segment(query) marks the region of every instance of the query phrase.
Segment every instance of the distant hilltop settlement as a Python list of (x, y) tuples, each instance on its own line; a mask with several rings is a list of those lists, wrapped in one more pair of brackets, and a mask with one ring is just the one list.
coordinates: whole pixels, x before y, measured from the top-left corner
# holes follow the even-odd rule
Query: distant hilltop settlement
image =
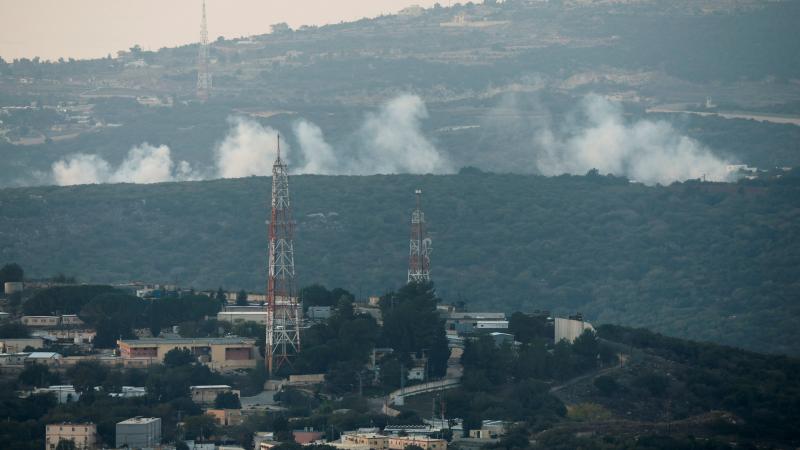
[[(67, 374), (81, 365), (98, 364), (111, 370), (147, 369), (160, 366), (174, 366), (175, 355), (186, 352), (192, 364), (206, 367), (213, 373), (229, 376), (264, 368), (263, 343), (258, 337), (240, 337), (230, 333), (217, 337), (196, 337), (197, 332), (175, 324), (154, 337), (150, 328), (135, 328), (133, 338), (116, 339), (116, 349), (96, 348), (94, 342), (99, 330), (74, 314), (16, 315), (3, 312), (3, 327), (19, 326), (29, 330), (29, 336), (0, 339), (0, 372), (5, 377), (14, 377), (39, 366), (54, 374)], [(509, 318), (504, 312), (471, 312), (455, 305), (439, 304), (435, 307), (445, 332), (450, 353), (445, 376), (430, 375), (427, 355), (411, 354), (398, 388), (382, 397), (381, 413), (397, 417), (406, 400), (418, 395), (457, 387), (462, 369), (460, 361), (466, 341), (489, 337), (496, 346), (520, 347), (509, 327)], [(446, 450), (449, 442), (441, 437), (446, 429), (460, 445), (481, 445), (504, 434), (508, 423), (488, 418), (465, 432), (462, 418), (432, 418), (420, 425), (375, 427), (341, 431), (333, 441), (326, 431), (307, 427), (291, 431), (291, 439), (299, 445), (324, 444), (338, 448), (356, 450), (401, 450), (412, 446), (430, 450)], [(326, 373), (303, 373), (267, 380), (264, 384), (264, 391), (251, 397), (240, 397), (241, 391), (230, 384), (193, 385), (188, 387), (189, 397), (218, 427), (242, 425), (248, 416), (282, 409), (281, 394), (295, 390), (318, 391), (326, 382)], [(268, 318), (264, 294), (216, 290), (196, 291), (171, 285), (150, 285), (134, 283), (114, 287), (116, 292), (124, 292), (149, 304), (187, 299), (207, 298), (222, 305), (216, 315), (207, 315), (201, 320), (225, 330), (235, 330), (254, 325), (261, 337)], [(95, 423), (55, 423), (46, 426), (46, 448), (52, 450), (63, 440), (73, 440), (80, 449), (105, 448), (115, 444), (117, 448), (176, 448), (162, 443), (162, 418), (129, 417), (116, 423), (114, 441), (100, 437)], [(527, 317), (538, 317), (548, 330), (552, 345), (560, 341), (572, 342), (592, 326), (579, 315), (553, 318), (548, 311), (535, 311)], [(394, 347), (371, 347), (360, 381), (359, 390), (380, 386), (382, 362), (396, 353)], [(48, 282), (6, 282), (4, 291), (6, 303), (16, 297), (55, 290), (67, 291), (86, 287)], [(77, 403), (86, 392), (76, 385), (51, 384), (33, 388), (25, 395), (50, 394), (61, 404)], [(315, 305), (302, 307), (302, 328), (306, 330), (331, 320), (342, 306)], [(370, 317), (380, 326), (384, 326), (383, 297), (350, 300), (353, 315)], [(123, 385), (113, 392), (102, 386), (93, 387), (94, 395), (101, 394), (120, 401), (148, 396), (148, 386)], [(255, 449), (266, 450), (280, 444), (272, 432), (260, 431), (253, 434)], [(219, 446), (198, 440), (186, 442), (191, 449), (234, 449), (243, 447)], [(227, 396), (234, 399), (229, 404), (219, 401)]]

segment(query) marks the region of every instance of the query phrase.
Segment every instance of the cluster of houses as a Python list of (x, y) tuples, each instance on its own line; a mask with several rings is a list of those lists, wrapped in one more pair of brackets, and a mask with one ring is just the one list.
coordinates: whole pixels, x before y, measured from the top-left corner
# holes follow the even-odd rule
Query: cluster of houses
[[(29, 338), (0, 339), (0, 373), (18, 371), (31, 364), (42, 364), (58, 370), (65, 369), (81, 361), (92, 360), (108, 366), (126, 368), (141, 368), (163, 363), (168, 352), (174, 349), (188, 349), (198, 362), (217, 372), (227, 372), (254, 368), (263, 362), (254, 339), (231, 336), (216, 338), (183, 338), (174, 330), (157, 338), (141, 336), (137, 339), (119, 339), (116, 350), (103, 353), (92, 352), (81, 356), (63, 356), (57, 352), (43, 350), (65, 345), (91, 350), (96, 331), (89, 328), (75, 315), (21, 316), (18, 321), (33, 330)], [(295, 430), (292, 435), (296, 443), (303, 445), (322, 443), (346, 450), (403, 450), (411, 445), (426, 450), (446, 450), (448, 442), (441, 438), (445, 429), (460, 437), (463, 433), (461, 419), (440, 420), (432, 419), (421, 426), (388, 426), (383, 429), (362, 429), (345, 432), (336, 441), (326, 441), (324, 433), (312, 429)], [(439, 311), (443, 319), (453, 361), (459, 359), (465, 340), (481, 335), (490, 335), (498, 346), (507, 343), (515, 345), (514, 336), (509, 331), (509, 320), (503, 312), (467, 312), (450, 305), (440, 305)], [(116, 448), (175, 448), (161, 443), (161, 419), (135, 417), (116, 424)], [(215, 401), (220, 394), (226, 393), (238, 396), (239, 392), (226, 385), (190, 386), (191, 398), (221, 426), (239, 426), (252, 410), (237, 408), (215, 408)], [(247, 294), (248, 305), (242, 305), (241, 293), (225, 292), (226, 306), (216, 316), (216, 320), (233, 323), (250, 322), (264, 324), (266, 320), (263, 294)], [(47, 449), (55, 450), (61, 440), (74, 441), (76, 449), (93, 449), (99, 446), (95, 424), (56, 423), (47, 425)], [(571, 342), (592, 326), (579, 315), (553, 319), (544, 310), (548, 325), (552, 327), (555, 343), (563, 339)], [(496, 439), (506, 431), (507, 423), (485, 420), (481, 428), (472, 430), (462, 439), (481, 441)], [(277, 390), (284, 386), (306, 387), (324, 382), (324, 374), (293, 375), (286, 381), (268, 383), (267, 389)], [(60, 403), (76, 402), (81, 396), (71, 385), (54, 385), (37, 389), (32, 393), (52, 393)], [(153, 301), (181, 291), (177, 286), (134, 286), (136, 295)], [(412, 367), (407, 368), (406, 378), (410, 383), (427, 381), (426, 355), (414, 355)], [(332, 308), (327, 306), (311, 306), (304, 312), (304, 319), (310, 324), (331, 318)], [(370, 297), (369, 301), (354, 303), (356, 313), (369, 314), (382, 323), (378, 297)], [(104, 393), (112, 397), (127, 398), (146, 396), (146, 388), (136, 386), (123, 386), (120, 392)], [(269, 431), (254, 434), (255, 449), (267, 450), (278, 444)], [(366, 368), (377, 372), (381, 358), (394, 352), (391, 348), (374, 348)], [(234, 450), (238, 448), (199, 442), (188, 442), (191, 450)], [(18, 293), (22, 286), (12, 285), (5, 288)], [(0, 313), (0, 321), (10, 320), (7, 313)], [(216, 291), (199, 293), (218, 297)], [(469, 442), (460, 442), (459, 447), (470, 447)]]

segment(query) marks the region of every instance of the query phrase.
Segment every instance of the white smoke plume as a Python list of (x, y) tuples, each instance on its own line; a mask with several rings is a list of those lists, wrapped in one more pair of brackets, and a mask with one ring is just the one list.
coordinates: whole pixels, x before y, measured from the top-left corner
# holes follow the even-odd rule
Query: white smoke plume
[(420, 97), (413, 95), (401, 95), (384, 104), (379, 111), (368, 115), (358, 134), (362, 145), (356, 160), (351, 165), (349, 172), (354, 174), (395, 173), (448, 173), (453, 171), (451, 164), (423, 134), (420, 123), (428, 117), (428, 111)]
[[(324, 174), (346, 174), (353, 175), (405, 173), (447, 173), (453, 171), (450, 163), (424, 135), (421, 129), (421, 121), (429, 116), (423, 101), (418, 96), (402, 95), (389, 101), (375, 112), (367, 114), (363, 123), (351, 136), (352, 151), (345, 152), (327, 142), (322, 131), (317, 125), (305, 120), (297, 120), (292, 127), (299, 149), (296, 154), (282, 144), (284, 159), (296, 161), (295, 167), (290, 164), (290, 170), (295, 173)], [(231, 120), (232, 129), (222, 143), (217, 147), (215, 159), (218, 177), (225, 178), (270, 174), (277, 132), (248, 119), (236, 118)]]
[(668, 123), (663, 121), (639, 120), (632, 123), (626, 123), (619, 105), (597, 95), (590, 95), (584, 99), (581, 111), (586, 121), (584, 126), (569, 126), (564, 130), (554, 131), (551, 126), (540, 130), (535, 139), (539, 148), (535, 162), (537, 168), (543, 175), (583, 174), (592, 169), (597, 169), (600, 173), (620, 175), (647, 184), (668, 184), (672, 182), (704, 177), (713, 181), (725, 181), (731, 178), (726, 166), (730, 163), (717, 157), (707, 148), (695, 140), (681, 134)]
[[(222, 142), (216, 147), (215, 152), (216, 175), (220, 178), (237, 178), (258, 175), (270, 175), (276, 154), (276, 145), (278, 133), (274, 129), (261, 126), (258, 122), (240, 117), (228, 119), (232, 128)], [(282, 158), (288, 161), (289, 151), (288, 145), (282, 144)]]
[(293, 130), (299, 146), (304, 156), (305, 163), (294, 171), (297, 173), (324, 174), (336, 174), (339, 170), (339, 166), (333, 148), (325, 140), (322, 130), (316, 125), (305, 120), (299, 120), (293, 124)]
[(52, 168), (53, 178), (56, 184), (60, 186), (103, 183), (108, 180), (110, 171), (110, 165), (104, 160), (97, 155), (81, 154), (76, 154), (65, 160), (61, 160), (52, 164)]
[(169, 147), (162, 145), (157, 147), (144, 143), (131, 149), (123, 162), (113, 171), (109, 163), (97, 155), (81, 154), (73, 155), (67, 159), (55, 162), (52, 166), (53, 181), (59, 185), (95, 184), (100, 183), (155, 183), (171, 181), (185, 181), (199, 178), (186, 161), (180, 161), (176, 167), (172, 159)]

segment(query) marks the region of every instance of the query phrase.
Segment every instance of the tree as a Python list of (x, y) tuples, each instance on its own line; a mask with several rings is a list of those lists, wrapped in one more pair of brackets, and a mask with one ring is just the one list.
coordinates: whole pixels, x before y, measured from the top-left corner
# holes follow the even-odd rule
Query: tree
[(241, 290), (237, 293), (236, 300), (236, 305), (239, 306), (247, 306), (248, 304), (247, 298), (247, 294), (245, 290)]
[(24, 277), (24, 271), (18, 264), (14, 263), (9, 263), (0, 268), (0, 287), (6, 282), (19, 282), (23, 281)]
[(215, 408), (222, 409), (240, 409), (241, 405), (239, 397), (236, 393), (230, 392), (220, 392), (216, 397), (214, 402)]
[(602, 395), (606, 396), (610, 396), (618, 391), (620, 386), (614, 378), (610, 376), (606, 375), (602, 375), (595, 378), (593, 382), (594, 385)]
[(51, 372), (47, 366), (40, 364), (33, 364), (25, 367), (25, 369), (18, 375), (18, 382), (26, 386), (43, 387), (59, 383), (60, 379), (58, 373)]
[(184, 437), (188, 440), (203, 440), (215, 435), (217, 431), (217, 424), (215, 419), (207, 414), (187, 417), (184, 422)]
[(122, 293), (110, 286), (96, 285), (78, 285), (76, 286), (58, 286), (45, 289), (37, 292), (23, 304), (23, 312), (27, 315), (47, 315), (55, 313), (66, 314), (79, 314), (83, 306), (100, 294), (113, 292)]
[(76, 391), (84, 394), (94, 390), (94, 386), (100, 386), (106, 380), (108, 373), (108, 368), (95, 361), (80, 361), (66, 371), (66, 377), (70, 380)]
[(389, 294), (381, 299), (380, 306), (383, 314), (384, 324), (381, 340), (385, 346), (394, 348), (397, 353), (425, 353), (428, 357), (430, 375), (437, 377), (443, 376), (446, 372), (448, 359), (450, 354), (448, 346), (443, 322), (436, 309), (437, 299), (433, 283), (409, 283), (397, 292)]
[(284, 442), (292, 440), (292, 436), (290, 426), (288, 421), (286, 417), (282, 415), (278, 415), (274, 417), (272, 424), (272, 428), (274, 435), (274, 439), (281, 442)]
[(196, 359), (192, 353), (188, 348), (174, 348), (166, 353), (164, 357), (164, 364), (168, 367), (176, 367), (181, 366), (188, 365), (196, 361)]
[(63, 439), (59, 439), (59, 441), (56, 447), (56, 450), (76, 450), (76, 446), (74, 440), (68, 440), (61, 438)]
[(20, 323), (7, 323), (0, 326), (0, 338), (25, 338), (30, 336), (30, 329), (26, 326)]

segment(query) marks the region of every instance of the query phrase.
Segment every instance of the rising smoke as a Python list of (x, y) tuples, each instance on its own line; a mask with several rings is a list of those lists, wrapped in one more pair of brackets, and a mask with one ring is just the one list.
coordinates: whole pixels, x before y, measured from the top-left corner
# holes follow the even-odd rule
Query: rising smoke
[[(284, 154), (292, 156), (292, 172), (311, 174), (346, 174), (353, 175), (411, 173), (452, 173), (452, 166), (447, 159), (425, 136), (421, 128), (421, 121), (429, 116), (423, 101), (418, 96), (402, 95), (387, 102), (376, 112), (367, 114), (361, 126), (353, 132), (348, 142), (354, 147), (348, 152), (327, 142), (321, 129), (313, 123), (302, 119), (295, 122), (292, 129), (299, 148), (294, 154), (287, 148)], [(232, 120), (232, 130), (216, 150), (217, 175), (223, 178), (268, 174), (271, 170), (277, 131), (251, 120), (238, 118)]]
[(322, 130), (316, 125), (305, 120), (299, 120), (293, 124), (293, 131), (299, 146), (304, 156), (305, 161), (303, 165), (296, 169), (296, 173), (319, 174), (337, 174), (341, 170), (340, 165), (336, 158), (333, 147), (326, 142)]
[[(728, 164), (697, 141), (682, 135), (667, 122), (647, 120), (626, 121), (619, 105), (592, 94), (582, 101), (578, 112), (557, 126), (548, 113), (539, 111), (536, 122), (517, 123), (524, 114), (508, 114), (518, 106), (504, 99), (486, 124), (499, 131), (511, 131), (510, 135), (529, 136), (533, 144), (533, 152), (523, 144), (513, 146), (502, 154), (481, 154), (483, 167), (515, 172), (526, 166), (544, 175), (583, 174), (592, 169), (629, 178), (648, 184), (666, 184), (704, 176), (708, 179), (722, 181), (729, 179)], [(350, 134), (345, 147), (329, 144), (319, 126), (302, 119), (295, 122), (292, 127), (297, 147), (295, 153), (282, 141), (282, 158), (289, 163), (293, 173), (359, 175), (409, 173), (452, 173), (455, 166), (422, 132), (422, 122), (429, 116), (422, 98), (412, 95), (401, 95), (385, 103), (376, 111), (367, 113), (360, 126)], [(163, 145), (156, 147), (145, 143), (131, 149), (123, 162), (115, 168), (98, 155), (78, 154), (52, 164), (52, 180), (59, 185), (98, 183), (150, 183), (211, 178), (234, 178), (270, 174), (275, 155), (277, 131), (248, 118), (229, 118), (230, 130), (213, 151), (213, 167), (197, 171), (185, 161), (173, 163), (169, 147)]]
[(428, 111), (420, 97), (412, 95), (402, 95), (388, 102), (376, 113), (368, 114), (358, 134), (361, 145), (358, 157), (351, 165), (350, 172), (355, 174), (394, 173), (448, 173), (453, 171), (451, 163), (424, 135), (421, 129), (421, 120), (428, 118)]
[[(216, 169), (215, 173), (218, 178), (237, 178), (251, 176), (267, 175), (271, 173), (272, 166), (276, 153), (276, 144), (278, 132), (272, 128), (264, 127), (252, 120), (240, 117), (229, 119), (231, 129), (225, 138), (216, 148), (214, 152)], [(289, 145), (282, 144), (283, 150), (283, 159), (289, 161)]]
[(66, 159), (55, 162), (52, 166), (53, 181), (59, 185), (93, 184), (102, 183), (139, 183), (143, 184), (173, 181), (185, 181), (199, 178), (192, 170), (190, 164), (185, 161), (180, 161), (176, 166), (172, 160), (169, 147), (162, 145), (157, 147), (144, 143), (138, 146), (131, 148), (123, 162), (114, 170), (107, 161), (97, 155), (83, 154), (75, 154)]
[(727, 167), (729, 163), (719, 158), (697, 141), (681, 134), (667, 122), (644, 120), (627, 123), (619, 105), (597, 95), (590, 95), (583, 100), (580, 112), (584, 119), (579, 126), (572, 122), (559, 130), (549, 126), (540, 128), (535, 137), (536, 148), (535, 165), (539, 172), (545, 175), (572, 174), (583, 174), (592, 169), (597, 169), (600, 173), (620, 175), (647, 184), (668, 184), (672, 182), (704, 177), (713, 181), (726, 181), (731, 177)]

